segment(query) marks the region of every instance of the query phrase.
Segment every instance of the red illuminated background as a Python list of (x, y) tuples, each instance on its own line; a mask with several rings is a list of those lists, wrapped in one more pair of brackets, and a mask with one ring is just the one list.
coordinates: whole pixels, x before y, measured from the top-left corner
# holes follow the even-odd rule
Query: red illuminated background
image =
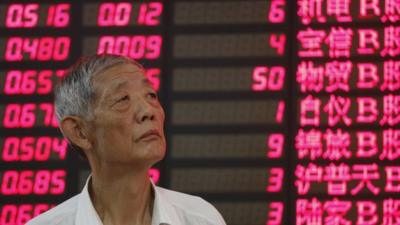
[(168, 149), (167, 158), (148, 172), (159, 186), (202, 196), (216, 206), (230, 225), (326, 224), (335, 225), (366, 224), (400, 225), (400, 0), (238, 0), (112, 1), (4, 1), (0, 3), (0, 177), (0, 225), (19, 225), (79, 192), (89, 172), (88, 165), (69, 149), (57, 128), (52, 101), (53, 86), (64, 74), (65, 70), (82, 55), (109, 53), (125, 55), (141, 62), (147, 70), (146, 75), (159, 93), (167, 115), (166, 122)]

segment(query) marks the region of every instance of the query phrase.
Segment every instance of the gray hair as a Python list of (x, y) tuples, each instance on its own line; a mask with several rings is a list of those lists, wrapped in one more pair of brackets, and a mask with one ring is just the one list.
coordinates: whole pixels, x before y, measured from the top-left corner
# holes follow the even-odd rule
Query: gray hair
[(142, 69), (144, 68), (135, 61), (127, 57), (114, 55), (93, 55), (95, 56), (83, 57), (75, 64), (70, 68), (65, 76), (55, 88), (55, 109), (58, 122), (60, 123), (63, 117), (70, 115), (86, 118), (91, 115), (91, 104), (94, 99), (94, 91), (92, 83), (93, 78), (98, 74), (110, 68), (120, 64), (132, 64)]

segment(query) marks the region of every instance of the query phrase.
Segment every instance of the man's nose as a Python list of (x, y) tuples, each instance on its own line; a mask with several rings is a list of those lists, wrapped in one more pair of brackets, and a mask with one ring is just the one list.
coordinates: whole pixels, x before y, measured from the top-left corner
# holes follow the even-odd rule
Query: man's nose
[(136, 119), (138, 123), (142, 123), (148, 120), (152, 122), (155, 118), (155, 114), (153, 106), (148, 102), (144, 99), (140, 98), (137, 103), (139, 104), (137, 106)]
[(149, 113), (145, 113), (141, 116), (140, 121), (141, 122), (145, 122), (147, 120), (153, 121), (155, 117), (154, 114)]

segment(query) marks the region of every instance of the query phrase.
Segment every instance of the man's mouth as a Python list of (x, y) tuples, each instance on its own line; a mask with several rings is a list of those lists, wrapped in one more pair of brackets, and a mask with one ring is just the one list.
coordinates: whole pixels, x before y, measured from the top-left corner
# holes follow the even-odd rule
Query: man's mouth
[(138, 141), (145, 140), (150, 140), (157, 139), (161, 137), (160, 133), (156, 129), (152, 129), (148, 131), (143, 134), (137, 139)]

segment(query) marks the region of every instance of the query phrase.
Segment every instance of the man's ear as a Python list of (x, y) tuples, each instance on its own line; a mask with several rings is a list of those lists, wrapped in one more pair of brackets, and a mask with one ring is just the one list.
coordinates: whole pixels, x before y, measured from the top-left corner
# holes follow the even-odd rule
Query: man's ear
[(66, 116), (61, 120), (60, 124), (60, 128), (63, 134), (70, 142), (84, 150), (88, 150), (92, 148), (92, 144), (89, 139), (88, 130), (89, 130), (87, 126), (88, 126), (80, 117), (74, 116)]

